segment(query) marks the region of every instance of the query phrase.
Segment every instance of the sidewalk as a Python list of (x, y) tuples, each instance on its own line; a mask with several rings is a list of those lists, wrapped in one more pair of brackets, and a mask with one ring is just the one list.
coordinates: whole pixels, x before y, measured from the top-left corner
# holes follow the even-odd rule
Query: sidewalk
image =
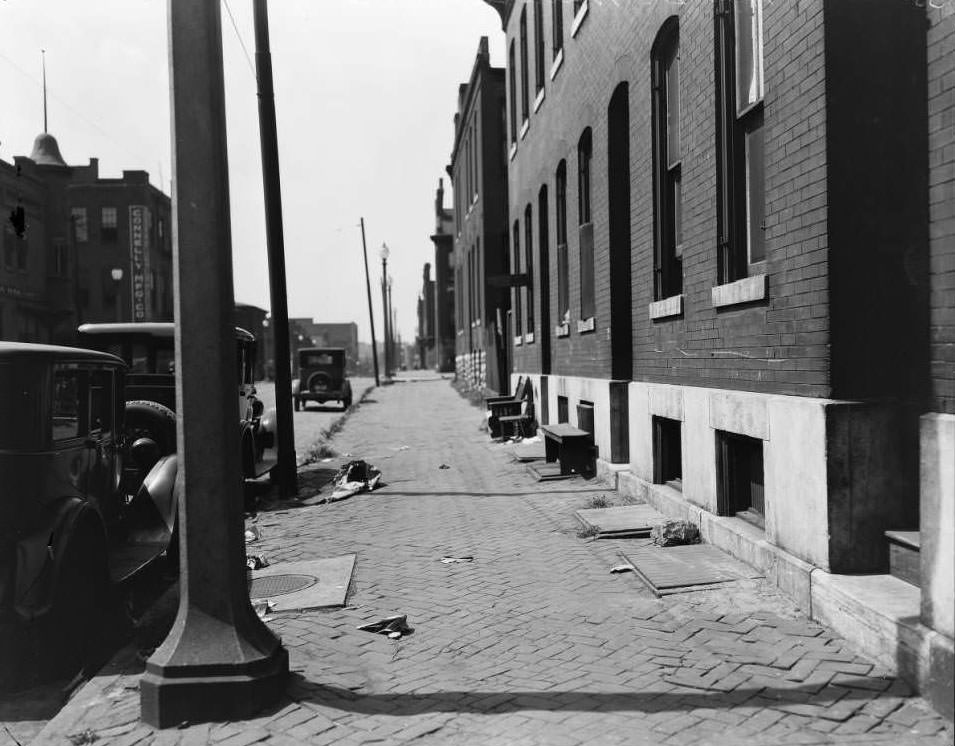
[[(447, 380), (403, 382), (377, 390), (352, 415), (333, 445), (342, 458), (364, 458), (382, 470), (385, 488), (340, 502), (264, 513), (258, 519), (263, 535), (256, 547), (274, 563), (356, 552), (358, 557), (349, 607), (340, 610), (280, 615), (269, 622), (288, 648), (294, 673), (283, 702), (242, 722), (193, 726), (158, 732), (139, 724), (137, 675), (105, 673), (93, 679), (42, 732), (35, 743), (50, 744), (342, 744), (804, 744), (833, 743), (952, 744), (952, 728), (901, 682), (888, 678), (761, 580), (734, 582), (713, 590), (655, 598), (632, 574), (610, 575), (621, 551), (646, 540), (591, 541), (578, 538), (573, 513), (596, 496), (621, 499), (604, 485), (577, 480), (538, 485), (510, 458), (508, 447), (491, 443), (478, 428), (482, 414), (456, 394)], [(356, 630), (356, 626), (395, 613), (406, 614), (414, 633), (397, 641)], [(442, 565), (441, 556), (469, 556), (474, 562)]]

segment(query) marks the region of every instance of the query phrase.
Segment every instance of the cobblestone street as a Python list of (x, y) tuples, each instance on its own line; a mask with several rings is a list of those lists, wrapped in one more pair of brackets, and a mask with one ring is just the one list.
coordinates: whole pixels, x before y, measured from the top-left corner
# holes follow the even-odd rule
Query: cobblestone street
[[(341, 502), (260, 513), (257, 520), (263, 537), (257, 546), (273, 563), (358, 553), (349, 605), (341, 610), (275, 615), (269, 623), (287, 645), (294, 673), (282, 702), (244, 722), (195, 725), (158, 732), (139, 723), (137, 675), (103, 675), (94, 679), (40, 734), (36, 743), (159, 744), (444, 744), (804, 744), (833, 743), (952, 744), (952, 728), (901, 682), (886, 676), (762, 580), (738, 581), (705, 591), (655, 597), (634, 575), (609, 573), (623, 550), (649, 541), (580, 539), (573, 512), (601, 496), (619, 503), (622, 498), (603, 484), (575, 480), (538, 485), (511, 457), (508, 446), (492, 443), (479, 428), (482, 416), (443, 380), (400, 383), (373, 391), (333, 442), (337, 453), (365, 459), (382, 470), (385, 487)], [(396, 641), (355, 628), (390, 614), (406, 614), (414, 633)], [(442, 564), (443, 556), (473, 556), (473, 562)]]

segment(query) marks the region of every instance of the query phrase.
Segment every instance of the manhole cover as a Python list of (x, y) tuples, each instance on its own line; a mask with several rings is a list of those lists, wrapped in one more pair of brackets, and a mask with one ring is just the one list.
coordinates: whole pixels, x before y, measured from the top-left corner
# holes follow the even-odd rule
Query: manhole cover
[(253, 599), (259, 599), (273, 597), (287, 594), (302, 590), (315, 584), (318, 579), (314, 576), (294, 574), (283, 574), (253, 578), (249, 584), (249, 596)]

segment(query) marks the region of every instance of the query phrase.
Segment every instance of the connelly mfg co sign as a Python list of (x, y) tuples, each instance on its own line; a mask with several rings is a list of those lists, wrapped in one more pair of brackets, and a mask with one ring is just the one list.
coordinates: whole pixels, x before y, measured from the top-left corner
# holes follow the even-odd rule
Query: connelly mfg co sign
[(149, 275), (149, 252), (148, 248), (149, 226), (149, 211), (147, 207), (142, 205), (130, 205), (129, 209), (130, 231), (130, 271), (132, 319), (138, 322), (147, 320), (147, 279)]

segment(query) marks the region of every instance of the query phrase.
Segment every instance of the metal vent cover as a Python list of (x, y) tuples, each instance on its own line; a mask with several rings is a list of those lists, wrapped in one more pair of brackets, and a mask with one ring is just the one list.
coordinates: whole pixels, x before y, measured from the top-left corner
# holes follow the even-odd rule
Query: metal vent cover
[(318, 578), (310, 575), (292, 574), (279, 574), (254, 578), (249, 583), (249, 598), (254, 599), (261, 599), (290, 594), (310, 587), (318, 583)]

